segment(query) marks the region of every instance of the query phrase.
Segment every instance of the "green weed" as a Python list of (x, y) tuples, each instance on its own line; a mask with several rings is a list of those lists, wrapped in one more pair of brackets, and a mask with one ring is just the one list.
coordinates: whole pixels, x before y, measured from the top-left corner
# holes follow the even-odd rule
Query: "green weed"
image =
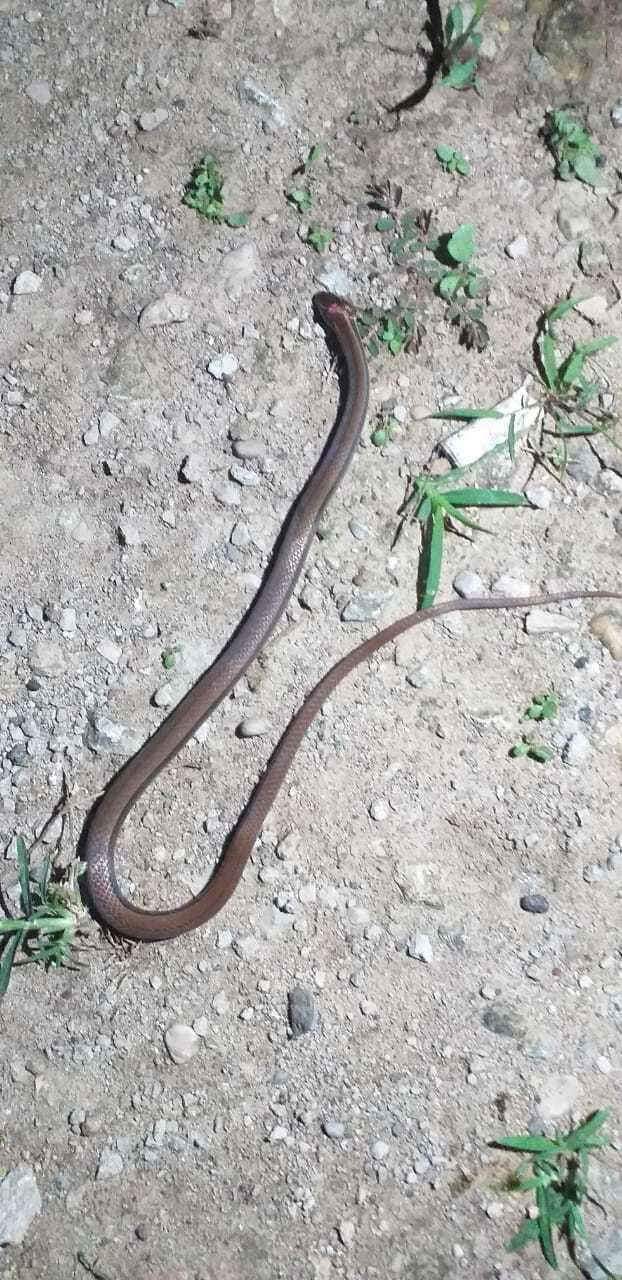
[[(491, 532), (464, 514), (464, 508), (518, 507), (525, 505), (526, 500), (523, 494), (505, 490), (473, 487), (446, 488), (464, 473), (465, 468), (455, 468), (441, 476), (421, 475), (413, 479), (411, 489), (400, 511), (402, 521), (407, 517), (419, 521), (422, 533), (422, 542), (418, 578), (418, 608), (423, 609), (433, 604), (439, 587), (443, 558), (446, 523), (449, 519), (461, 525), (479, 532)], [(479, 410), (477, 416), (486, 416), (486, 410)]]
[(602, 178), (602, 172), (605, 162), (605, 157), (584, 127), (564, 110), (557, 110), (548, 112), (543, 130), (544, 139), (556, 161), (556, 176), (565, 181), (575, 177), (590, 186), (598, 186)]
[(618, 421), (617, 416), (602, 406), (604, 388), (601, 382), (590, 373), (590, 362), (595, 355), (618, 342), (615, 336), (604, 336), (583, 342), (574, 342), (569, 351), (560, 354), (556, 323), (576, 307), (579, 300), (572, 297), (558, 303), (543, 313), (538, 322), (535, 343), (536, 362), (544, 392), (543, 407), (545, 414), (542, 443), (534, 451), (541, 461), (559, 476), (564, 474), (567, 462), (567, 441), (573, 437), (589, 437), (604, 433), (613, 433)]
[(23, 836), (17, 834), (13, 843), (13, 851), (17, 859), (22, 917), (0, 920), (0, 996), (6, 993), (19, 949), (25, 953), (21, 963), (36, 963), (54, 967), (68, 964), (83, 908), (77, 886), (77, 878), (83, 869), (82, 864), (75, 864), (66, 883), (53, 882), (51, 877), (52, 869), (49, 853), (36, 870), (31, 869), (29, 857)]
[(224, 178), (217, 166), (217, 161), (213, 155), (206, 153), (193, 169), (190, 179), (186, 186), (182, 202), (210, 221), (220, 224), (224, 222), (231, 227), (238, 227), (246, 225), (249, 219), (248, 213), (229, 213), (225, 211), (223, 194)]
[(438, 82), (440, 86), (457, 89), (474, 89), (479, 92), (477, 76), (480, 49), (483, 37), (477, 29), (488, 6), (488, 0), (475, 0), (470, 18), (465, 17), (466, 6), (459, 4), (452, 5), (448, 12), (443, 29), (443, 44), (441, 65), (442, 75)]
[(394, 357), (407, 352), (412, 348), (418, 349), (425, 330), (423, 324), (417, 317), (413, 306), (399, 300), (394, 307), (388, 310), (378, 307), (369, 307), (357, 317), (358, 328), (370, 356), (377, 356), (383, 349)]
[(444, 145), (440, 145), (435, 148), (435, 153), (445, 172), (449, 174), (457, 174), (465, 177), (470, 175), (471, 167), (469, 163), (461, 153), (456, 149), (450, 146)]
[(589, 1157), (595, 1151), (609, 1145), (610, 1139), (600, 1131), (609, 1113), (604, 1109), (592, 1113), (582, 1125), (552, 1139), (540, 1135), (525, 1134), (496, 1139), (490, 1146), (516, 1152), (525, 1157), (508, 1184), (508, 1189), (520, 1193), (534, 1193), (535, 1209), (509, 1243), (508, 1251), (515, 1252), (536, 1241), (550, 1269), (559, 1270), (555, 1247), (561, 1238), (567, 1241), (572, 1260), (585, 1273), (577, 1257), (578, 1243), (584, 1246), (610, 1280), (618, 1280), (590, 1248), (582, 1210), (583, 1200), (593, 1200), (589, 1192)]
[(310, 226), (305, 238), (305, 243), (309, 244), (317, 253), (321, 254), (325, 253), (333, 238), (333, 232), (317, 226)]
[[(286, 193), (286, 199), (302, 215), (307, 214), (313, 206), (314, 198), (308, 187), (295, 187)], [(307, 175), (320, 158), (325, 155), (325, 147), (321, 144), (316, 144), (310, 148), (306, 158), (293, 171), (292, 176)]]

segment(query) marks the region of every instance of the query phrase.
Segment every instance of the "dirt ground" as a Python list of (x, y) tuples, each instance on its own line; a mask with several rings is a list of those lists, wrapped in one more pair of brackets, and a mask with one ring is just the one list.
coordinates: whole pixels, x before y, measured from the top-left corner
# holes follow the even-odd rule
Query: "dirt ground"
[[(419, 538), (414, 525), (392, 546), (405, 485), (452, 426), (422, 415), (448, 402), (489, 406), (512, 393), (532, 368), (537, 315), (570, 290), (601, 299), (593, 316), (564, 321), (565, 339), (622, 334), (618, 197), (621, 134), (609, 116), (622, 94), (620, 20), (608, 5), (582, 28), (578, 0), (566, 4), (566, 34), (541, 26), (547, 5), (499, 0), (485, 20), (479, 95), (438, 88), (399, 118), (385, 110), (423, 82), (425, 6), (417, 0), (200, 0), (0, 3), (1, 618), (0, 838), (35, 838), (69, 782), (60, 857), (70, 863), (87, 813), (105, 783), (218, 653), (255, 593), (279, 527), (336, 418), (337, 382), (310, 304), (317, 288), (345, 288), (359, 305), (389, 305), (414, 281), (389, 261), (366, 188), (387, 178), (404, 186), (403, 208), (430, 211), (436, 234), (474, 223), (480, 264), (491, 282), (486, 350), (461, 347), (441, 299), (422, 294), (427, 330), (418, 353), (372, 358), (370, 415), (360, 450), (328, 512), (286, 616), (266, 654), (143, 800), (122, 841), (124, 883), (145, 906), (179, 902), (200, 887), (288, 718), (323, 672), (373, 628), (414, 609)], [(505, 1252), (524, 1210), (502, 1187), (513, 1162), (487, 1146), (492, 1139), (611, 1107), (612, 1145), (595, 1168), (589, 1223), (603, 1255), (622, 1262), (619, 1091), (622, 1066), (622, 822), (619, 799), (622, 741), (620, 666), (588, 629), (595, 605), (567, 604), (553, 630), (531, 631), (523, 615), (478, 614), (420, 628), (374, 658), (339, 688), (310, 731), (234, 899), (211, 926), (169, 945), (113, 947), (92, 924), (74, 970), (17, 969), (2, 1004), (0, 1175), (15, 1174), (24, 1224), (0, 1250), (0, 1276), (123, 1280), (373, 1280), (535, 1280), (548, 1272), (537, 1251)], [(440, 598), (449, 598), (460, 570), (479, 574), (485, 592), (506, 575), (539, 589), (620, 586), (622, 467), (615, 451), (578, 442), (563, 486), (522, 449), (494, 470), (506, 487), (538, 486), (534, 509), (486, 513), (494, 536), (448, 537)], [(608, 158), (600, 189), (559, 181), (539, 133), (547, 107), (577, 103)], [(219, 157), (228, 209), (250, 211), (247, 227), (212, 226), (181, 202), (192, 166), (208, 150)], [(540, 734), (556, 752), (548, 765), (508, 757), (533, 694), (555, 687), (560, 713)], [(326, 148), (310, 176), (315, 210), (301, 218), (284, 194), (307, 179), (291, 175), (317, 142)], [(437, 145), (456, 145), (472, 165), (466, 180), (442, 172)], [(403, 426), (382, 450), (369, 439), (379, 414), (394, 409)], [(302, 223), (335, 230), (325, 255), (304, 244)], [(292, 1036), (287, 1001), (298, 987), (308, 1031)], [(180, 1023), (189, 1061), (173, 1062), (164, 1037)], [(598, 356), (602, 377), (619, 384), (620, 348)], [(1, 880), (15, 902), (15, 860), (5, 857)], [(546, 898), (544, 914), (523, 909), (527, 894)], [(236, 729), (250, 717), (262, 733), (241, 739)], [(233, 355), (230, 381), (209, 362)]]

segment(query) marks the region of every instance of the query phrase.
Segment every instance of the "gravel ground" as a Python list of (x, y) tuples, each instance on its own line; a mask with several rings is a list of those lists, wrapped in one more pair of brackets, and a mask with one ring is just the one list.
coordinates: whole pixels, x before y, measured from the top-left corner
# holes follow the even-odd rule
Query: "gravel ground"
[[(398, 118), (385, 111), (424, 80), (424, 5), (403, 0), (183, 0), (25, 7), (0, 0), (2, 202), (0, 264), (1, 591), (0, 834), (6, 848), (17, 831), (32, 841), (69, 785), (69, 813), (45, 832), (44, 845), (70, 864), (86, 814), (103, 785), (219, 651), (255, 593), (276, 535), (336, 416), (337, 385), (310, 300), (318, 287), (346, 290), (359, 304), (390, 305), (415, 277), (390, 263), (365, 191), (388, 178), (404, 187), (403, 208), (430, 211), (435, 234), (475, 224), (479, 263), (491, 282), (486, 350), (466, 350), (430, 289), (417, 295), (427, 328), (418, 353), (372, 359), (370, 422), (349, 474), (331, 505), (286, 618), (262, 658), (141, 803), (122, 841), (123, 881), (144, 905), (173, 904), (199, 888), (289, 716), (326, 668), (368, 633), (413, 608), (419, 537), (413, 525), (392, 545), (407, 480), (451, 427), (424, 415), (449, 402), (489, 406), (513, 393), (533, 366), (532, 341), (539, 312), (572, 289), (591, 301), (562, 327), (567, 339), (622, 334), (618, 200), (622, 107), (620, 19), (606, 7), (500, 0), (486, 23), (478, 95), (439, 88)], [(91, 925), (73, 970), (17, 969), (1, 1006), (0, 1276), (156, 1280), (389, 1280), (535, 1280), (548, 1270), (535, 1252), (505, 1253), (522, 1209), (502, 1188), (512, 1162), (486, 1145), (498, 1135), (555, 1125), (610, 1104), (613, 1144), (595, 1170), (590, 1226), (611, 1266), (622, 1261), (619, 1096), (621, 1066), (622, 702), (619, 664), (588, 627), (596, 608), (573, 603), (542, 617), (471, 615), (418, 629), (375, 657), (339, 688), (310, 731), (236, 895), (213, 925), (167, 946), (114, 947)], [(620, 585), (622, 466), (613, 447), (576, 442), (563, 486), (525, 451), (477, 476), (532, 490), (533, 510), (486, 513), (495, 537), (448, 538), (441, 592), (501, 589), (507, 577), (536, 590)], [(600, 189), (558, 180), (539, 133), (547, 107), (579, 102), (608, 159)], [(192, 166), (208, 150), (219, 157), (227, 209), (251, 213), (247, 227), (212, 226), (181, 202)], [(508, 758), (533, 693), (558, 690), (559, 714), (540, 734), (556, 751), (548, 765)], [(442, 172), (434, 148), (456, 145), (472, 165), (467, 179)], [(392, 412), (399, 426), (381, 450), (370, 442), (379, 414)], [(314, 213), (299, 215), (284, 193), (310, 183)], [(598, 355), (599, 376), (617, 387), (620, 350)], [(323, 256), (304, 241), (306, 223), (334, 231)], [(307, 176), (291, 176), (317, 142), (326, 148)], [(15, 862), (7, 854), (1, 880), (15, 902)]]

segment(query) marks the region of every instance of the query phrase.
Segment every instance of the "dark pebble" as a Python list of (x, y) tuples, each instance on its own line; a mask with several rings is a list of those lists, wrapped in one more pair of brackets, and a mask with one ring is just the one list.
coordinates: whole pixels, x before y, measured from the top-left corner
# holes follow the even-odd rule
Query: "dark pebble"
[(543, 914), (549, 911), (549, 902), (542, 894), (526, 894), (520, 897), (520, 903), (521, 909), (527, 912), (537, 914)]
[(519, 1040), (524, 1039), (527, 1029), (524, 1021), (520, 1014), (509, 1006), (495, 1003), (488, 1006), (482, 1017), (483, 1025), (490, 1031), (498, 1035)]
[(316, 1013), (312, 995), (307, 989), (300, 987), (293, 987), (288, 994), (288, 1016), (292, 1034), (295, 1038), (314, 1029), (316, 1018)]

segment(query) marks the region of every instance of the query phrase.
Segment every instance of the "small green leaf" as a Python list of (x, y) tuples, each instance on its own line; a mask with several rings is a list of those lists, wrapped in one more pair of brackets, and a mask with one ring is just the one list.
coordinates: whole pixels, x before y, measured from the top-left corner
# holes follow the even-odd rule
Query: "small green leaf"
[(439, 293), (446, 299), (451, 299), (456, 293), (460, 287), (463, 278), (460, 273), (452, 272), (448, 272), (442, 276), (439, 282)]
[(575, 174), (580, 180), (586, 184), (594, 187), (599, 185), (602, 180), (602, 165), (598, 164), (595, 157), (586, 153), (579, 152), (570, 162)]
[(501, 1148), (521, 1152), (554, 1156), (560, 1153), (560, 1145), (557, 1141), (538, 1135), (520, 1134), (493, 1140), (491, 1145), (496, 1148)]
[(618, 339), (617, 336), (604, 336), (582, 343), (576, 343), (576, 350), (581, 352), (584, 356), (588, 357), (617, 343)]
[(549, 1199), (546, 1189), (538, 1187), (536, 1191), (536, 1203), (538, 1210), (538, 1216), (537, 1221), (539, 1229), (539, 1238), (543, 1254), (552, 1269), (558, 1270), (552, 1235)]
[(308, 213), (312, 207), (313, 203), (313, 199), (309, 192), (302, 189), (294, 189), (288, 193), (287, 198), (288, 202), (296, 207), (300, 213)]
[(545, 313), (546, 319), (550, 325), (557, 320), (563, 318), (568, 312), (576, 307), (580, 299), (571, 297), (554, 305), (552, 308)]
[(547, 764), (554, 756), (555, 752), (550, 748), (542, 744), (530, 743), (528, 747), (528, 757), (540, 763)]
[(443, 495), (456, 507), (466, 506), (487, 507), (517, 507), (526, 505), (527, 501), (524, 494), (500, 489), (485, 489), (474, 487), (469, 487), (450, 491)]
[(516, 1252), (522, 1249), (526, 1244), (534, 1242), (539, 1239), (540, 1232), (538, 1220), (528, 1218), (516, 1234), (512, 1238), (507, 1246), (508, 1252)]
[(443, 78), (439, 82), (441, 86), (452, 88), (462, 88), (472, 81), (477, 69), (477, 59), (473, 57), (463, 63), (455, 64)]
[(7, 991), (10, 980), (13, 965), (16, 953), (22, 939), (22, 935), (18, 932), (14, 932), (8, 938), (3, 946), (0, 960), (0, 996), (3, 996)]
[(16, 856), (22, 908), (25, 915), (30, 916), (33, 909), (30, 882), (30, 867), (28, 854), (23, 836), (19, 834), (14, 837), (14, 851)]
[(445, 40), (447, 45), (451, 44), (454, 39), (460, 37), (463, 33), (463, 16), (460, 3), (451, 7), (447, 15), (445, 26)]
[(227, 225), (233, 228), (246, 226), (249, 221), (249, 214), (246, 212), (234, 213), (226, 214), (224, 219)]
[(450, 163), (456, 155), (455, 148), (441, 144), (435, 148), (437, 158), (444, 163)]
[(447, 243), (447, 250), (453, 260), (459, 263), (468, 262), (475, 252), (475, 236), (474, 227), (470, 224), (461, 224), (449, 239)]
[(434, 602), (440, 581), (442, 562), (444, 531), (444, 512), (440, 506), (434, 505), (424, 531), (424, 541), (421, 560), (421, 574), (422, 590), (420, 591), (419, 608), (424, 609), (430, 607)]
[(381, 232), (391, 231), (395, 229), (395, 219), (389, 215), (384, 215), (378, 218), (375, 224), (375, 229)]
[(543, 367), (547, 384), (550, 390), (555, 390), (557, 386), (558, 373), (554, 340), (550, 333), (546, 332), (542, 337), (540, 347)]
[(456, 166), (458, 173), (462, 176), (469, 176), (471, 169), (470, 163), (465, 158), (460, 156), (456, 161)]
[(564, 361), (559, 370), (559, 376), (563, 385), (567, 387), (572, 386), (581, 376), (586, 357), (582, 351), (574, 349), (566, 361)]

